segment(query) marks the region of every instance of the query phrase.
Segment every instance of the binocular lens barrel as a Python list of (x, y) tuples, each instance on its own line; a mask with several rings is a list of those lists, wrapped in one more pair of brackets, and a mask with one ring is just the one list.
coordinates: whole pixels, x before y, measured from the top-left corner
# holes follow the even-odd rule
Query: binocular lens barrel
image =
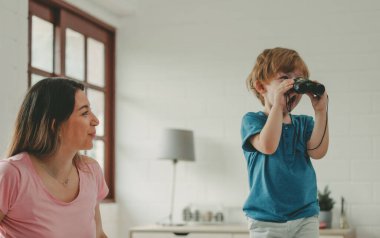
[(311, 93), (318, 96), (322, 96), (324, 94), (325, 90), (325, 88), (323, 84), (317, 83), (304, 78), (296, 78), (293, 86), (293, 90), (298, 94)]

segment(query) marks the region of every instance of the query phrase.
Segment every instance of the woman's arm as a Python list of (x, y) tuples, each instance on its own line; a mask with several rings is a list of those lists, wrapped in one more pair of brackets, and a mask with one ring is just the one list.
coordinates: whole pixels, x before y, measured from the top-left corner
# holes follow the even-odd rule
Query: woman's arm
[(5, 213), (4, 215), (0, 209), (0, 224), (3, 219), (5, 215)]
[(99, 204), (98, 203), (95, 209), (95, 214), (96, 230), (96, 237), (99, 238), (107, 238), (107, 237), (104, 232), (102, 226), (101, 216), (99, 206)]

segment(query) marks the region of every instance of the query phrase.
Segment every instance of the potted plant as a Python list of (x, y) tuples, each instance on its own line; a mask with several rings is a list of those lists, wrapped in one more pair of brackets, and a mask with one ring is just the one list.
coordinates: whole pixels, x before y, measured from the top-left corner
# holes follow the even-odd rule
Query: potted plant
[(331, 191), (329, 189), (326, 185), (322, 193), (318, 189), (318, 197), (320, 209), (319, 219), (320, 223), (325, 223), (326, 227), (327, 228), (331, 228), (332, 218), (332, 209), (335, 203), (335, 202), (330, 196)]

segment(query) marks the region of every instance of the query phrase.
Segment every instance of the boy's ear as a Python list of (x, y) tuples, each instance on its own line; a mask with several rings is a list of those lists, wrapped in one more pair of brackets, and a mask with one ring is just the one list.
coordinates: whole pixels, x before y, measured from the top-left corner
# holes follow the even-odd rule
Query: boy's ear
[(266, 92), (266, 90), (263, 84), (263, 83), (258, 80), (257, 79), (254, 83), (254, 86), (257, 92), (259, 92), (261, 94)]

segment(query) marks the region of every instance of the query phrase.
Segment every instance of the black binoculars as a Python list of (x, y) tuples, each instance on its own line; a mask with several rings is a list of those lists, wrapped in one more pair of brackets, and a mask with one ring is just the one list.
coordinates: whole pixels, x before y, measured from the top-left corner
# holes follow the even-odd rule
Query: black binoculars
[(318, 83), (311, 81), (311, 80), (300, 77), (294, 79), (293, 91), (299, 94), (311, 93), (317, 96), (321, 96), (324, 94), (325, 90), (325, 88), (323, 84)]

